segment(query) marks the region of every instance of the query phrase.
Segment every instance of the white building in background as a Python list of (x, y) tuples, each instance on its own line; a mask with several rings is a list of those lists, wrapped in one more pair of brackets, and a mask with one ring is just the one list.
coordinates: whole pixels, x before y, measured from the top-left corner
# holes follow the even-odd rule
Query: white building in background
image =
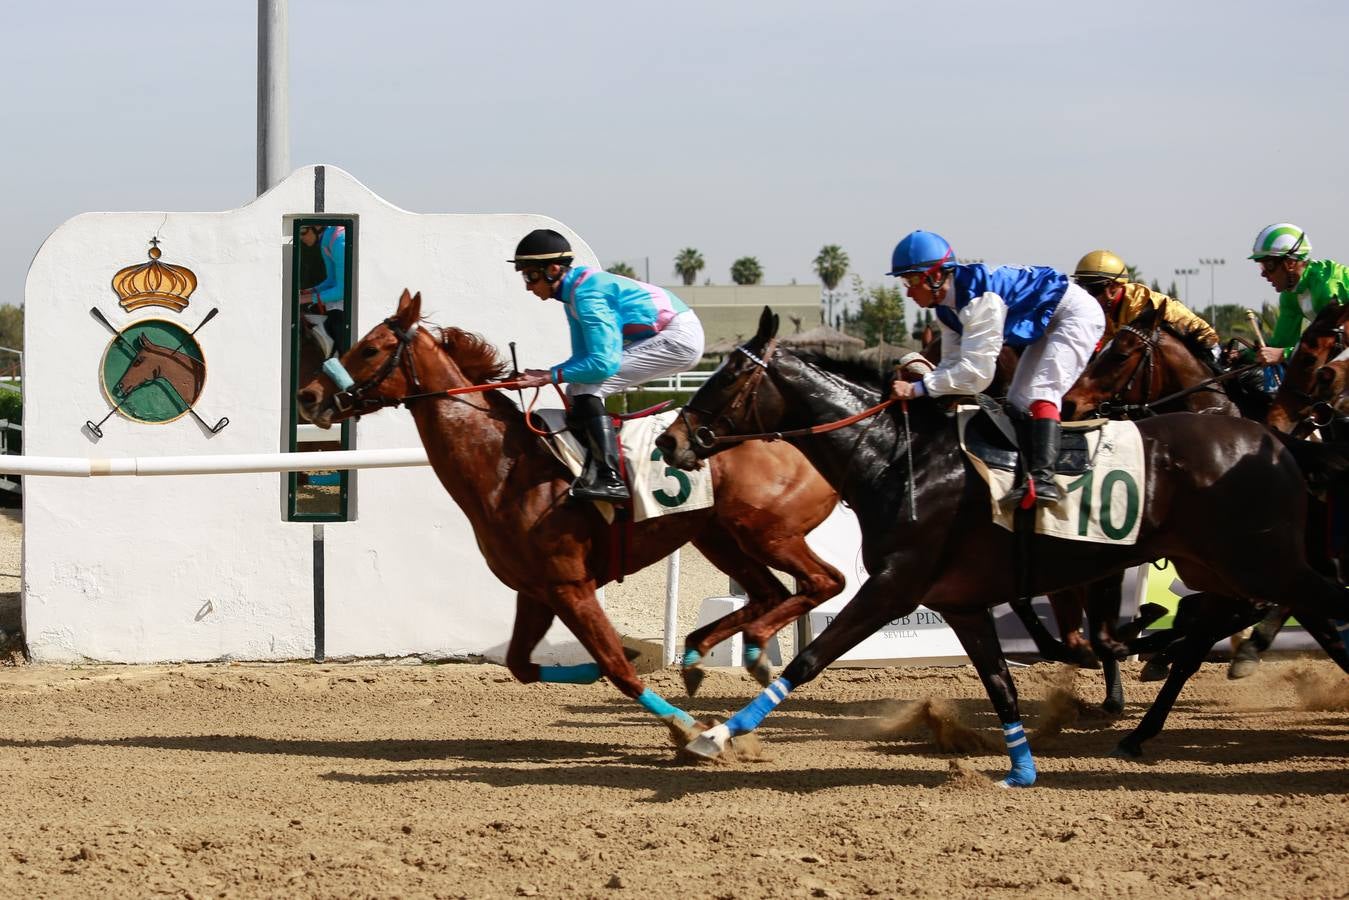
[[(395, 208), (337, 168), (304, 167), (247, 206), (228, 212), (87, 213), (62, 224), (45, 242), (31, 265), (26, 287), (25, 453), (35, 456), (122, 457), (286, 451), (297, 447), (293, 405), (300, 329), (295, 324), (303, 258), (294, 242), (304, 222), (342, 229), (345, 236), (345, 307), (356, 338), (391, 313), (404, 286), (421, 291), (429, 319), (478, 331), (501, 348), (516, 340), (522, 367), (549, 365), (570, 352), (564, 316), (543, 314), (507, 261), (521, 235), (548, 226), (568, 234), (583, 264), (596, 262), (586, 242), (555, 220), (533, 215), (419, 215)], [(487, 570), (465, 518), (427, 467), (352, 471), (343, 483), (303, 485), (279, 474), (72, 479), (33, 476), (25, 479), (24, 629), (34, 661), (98, 660), (124, 662), (406, 655), (503, 658), (514, 615), (514, 596)], [(412, 418), (399, 408), (353, 422), (343, 441), (351, 449), (420, 446)], [(584, 654), (564, 630), (556, 627), (536, 658), (569, 662)], [(162, 355), (160, 377), (144, 381), (128, 367), (141, 350)]]

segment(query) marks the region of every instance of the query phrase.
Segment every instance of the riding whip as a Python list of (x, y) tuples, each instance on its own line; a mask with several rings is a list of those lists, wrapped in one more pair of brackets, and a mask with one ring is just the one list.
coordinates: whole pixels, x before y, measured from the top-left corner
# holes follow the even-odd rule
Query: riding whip
[(907, 464), (909, 507), (908, 521), (913, 522), (917, 520), (915, 488), (909, 413), (907, 400), (901, 402), (901, 406), (905, 437), (905, 449)]
[[(1262, 349), (1266, 347), (1266, 343), (1263, 337), (1260, 322), (1258, 316), (1253, 309), (1246, 309), (1246, 315), (1247, 319), (1252, 329), (1255, 339), (1258, 348)], [(1281, 380), (1276, 370), (1271, 373), (1273, 382), (1277, 387)]]

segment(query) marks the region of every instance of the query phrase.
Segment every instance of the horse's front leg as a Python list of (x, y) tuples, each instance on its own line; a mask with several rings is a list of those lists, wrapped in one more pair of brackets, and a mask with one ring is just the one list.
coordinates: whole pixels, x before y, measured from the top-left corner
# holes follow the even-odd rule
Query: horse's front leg
[[(911, 613), (918, 605), (916, 599), (899, 599), (904, 596), (922, 596), (909, 576), (914, 567), (898, 567), (885, 570), (864, 583), (856, 595), (831, 623), (787, 665), (780, 676), (763, 690), (759, 695), (725, 722), (704, 732), (686, 747), (691, 753), (708, 758), (716, 758), (724, 751), (730, 738), (752, 732), (792, 690), (812, 680), (839, 657), (876, 631), (889, 620)], [(895, 572), (904, 572), (903, 577), (898, 577)]]
[(592, 580), (583, 583), (556, 585), (551, 588), (550, 604), (558, 617), (596, 660), (598, 674), (607, 677), (625, 695), (635, 700), (645, 709), (666, 723), (681, 739), (688, 740), (696, 730), (696, 723), (688, 713), (674, 706), (645, 686), (625, 652), (621, 640), (598, 602)]
[(985, 608), (948, 612), (943, 608), (946, 623), (952, 627), (979, 674), (982, 682), (999, 718), (1011, 765), (1009, 773), (999, 784), (1005, 787), (1030, 787), (1036, 780), (1036, 768), (1020, 717), (1017, 693), (999, 641), (991, 611)]
[(1083, 668), (1098, 668), (1100, 663), (1081, 627), (1084, 612), (1086, 605), (1086, 590), (1080, 585), (1060, 591), (1050, 592), (1047, 596), (1054, 613), (1064, 645), (1076, 665)]

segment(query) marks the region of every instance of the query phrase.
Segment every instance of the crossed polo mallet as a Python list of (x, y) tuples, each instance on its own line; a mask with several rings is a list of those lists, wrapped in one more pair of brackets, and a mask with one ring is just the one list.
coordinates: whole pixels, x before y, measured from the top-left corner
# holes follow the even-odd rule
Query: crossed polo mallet
[[(146, 381), (132, 388), (124, 398), (120, 401), (101, 419), (96, 423), (90, 420), (85, 421), (85, 426), (97, 439), (104, 437), (101, 426), (129, 400), (132, 393), (151, 382)], [(97, 307), (92, 307), (90, 313), (113, 334), (116, 340), (134, 356), (138, 351)], [(230, 424), (228, 417), (223, 417), (212, 426), (207, 424), (196, 411), (190, 402), (183, 398), (188, 412), (195, 418), (198, 423), (212, 434), (217, 434)], [(216, 316), (219, 310), (214, 306), (196, 327), (188, 334), (192, 336)], [(181, 341), (176, 349), (181, 350), (183, 346)]]

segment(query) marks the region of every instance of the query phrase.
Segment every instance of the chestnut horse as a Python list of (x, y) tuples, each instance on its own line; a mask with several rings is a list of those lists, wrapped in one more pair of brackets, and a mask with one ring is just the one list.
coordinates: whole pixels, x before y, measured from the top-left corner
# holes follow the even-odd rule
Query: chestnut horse
[[(1021, 725), (1015, 689), (989, 609), (1011, 599), (1017, 588), (1011, 560), (1016, 536), (992, 522), (990, 492), (959, 448), (954, 422), (939, 403), (923, 399), (881, 412), (861, 435), (815, 427), (866, 413), (881, 399), (881, 384), (844, 364), (797, 356), (777, 345), (777, 317), (765, 307), (757, 334), (709, 378), (657, 442), (673, 465), (691, 469), (740, 440), (776, 434), (796, 444), (857, 513), (863, 536), (862, 559), (870, 576), (852, 600), (752, 703), (689, 743), (690, 752), (717, 757), (731, 737), (752, 731), (792, 690), (812, 680), (838, 657), (889, 621), (911, 613), (920, 603), (944, 615), (977, 669), (1002, 724), (1012, 767), (1003, 784), (1027, 787), (1035, 781), (1035, 765)], [(1056, 590), (1164, 556), (1173, 560), (1188, 583), (1219, 594), (1260, 598), (1295, 597), (1299, 609), (1319, 618), (1349, 617), (1349, 592), (1318, 574), (1306, 561), (1303, 544), (1306, 492), (1303, 477), (1289, 450), (1262, 425), (1235, 418), (1174, 413), (1138, 423), (1145, 461), (1143, 483), (1134, 485), (1139, 532), (1134, 545), (1083, 542), (1039, 535), (1032, 537), (1033, 590)], [(1339, 639), (1333, 632), (1318, 637), (1332, 643)]]
[[(622, 692), (677, 729), (692, 728), (692, 718), (646, 689), (596, 598), (596, 589), (611, 579), (613, 542), (609, 527), (593, 505), (568, 499), (569, 475), (528, 426), (524, 415), (511, 400), (492, 389), (447, 395), (506, 376), (509, 367), (482, 338), (453, 327), (434, 333), (420, 322), (421, 297), (404, 291), (396, 312), (342, 356), (335, 376), (327, 370), (297, 393), (302, 416), (324, 429), (344, 418), (404, 402), (412, 414), (435, 473), (468, 518), (490, 569), (517, 593), (515, 622), (506, 663), (517, 680), (591, 682), (607, 676)], [(715, 507), (650, 519), (631, 526), (630, 542), (621, 558), (623, 575), (647, 567), (689, 542), (749, 592), (746, 607), (688, 636), (686, 658), (692, 688), (701, 675), (700, 655), (739, 629), (745, 633), (747, 666), (764, 684), (772, 677), (762, 646), (777, 630), (843, 589), (842, 575), (812, 552), (803, 538), (832, 512), (838, 497), (801, 454), (784, 443), (747, 447), (713, 469)], [(579, 666), (539, 666), (529, 658), (556, 616), (597, 661)], [(787, 591), (768, 567), (793, 574), (798, 590)]]

